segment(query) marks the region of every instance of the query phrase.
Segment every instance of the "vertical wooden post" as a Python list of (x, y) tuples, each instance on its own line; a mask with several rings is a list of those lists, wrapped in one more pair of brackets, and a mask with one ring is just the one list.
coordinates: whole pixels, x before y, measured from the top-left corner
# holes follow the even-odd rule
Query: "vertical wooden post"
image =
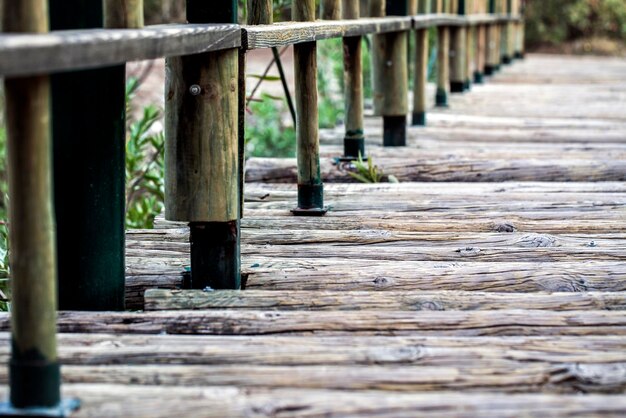
[[(51, 76), (53, 126), (54, 184), (55, 209), (57, 228), (59, 308), (63, 310), (120, 310), (124, 308), (125, 282), (124, 252), (125, 191), (125, 65), (117, 65), (100, 69), (61, 73)], [(49, 0), (51, 29), (55, 30), (96, 28), (103, 27), (103, 0)]]
[(487, 28), (486, 25), (478, 25), (476, 28), (476, 39), (475, 62), (474, 79), (474, 83), (478, 84), (482, 84), (484, 80), (485, 65), (486, 57)]
[[(371, 40), (371, 58), (372, 80), (372, 89), (374, 113), (375, 116), (380, 116), (383, 114), (384, 104), (384, 77), (383, 66), (381, 63), (382, 58), (381, 53), (385, 48), (384, 43), (385, 35), (372, 35)], [(385, 16), (386, 0), (370, 0), (369, 5), (369, 17), (381, 17)]]
[[(464, 90), (465, 82), (466, 76), (465, 78), (466, 40), (466, 29), (462, 26), (453, 26), (450, 31), (451, 42), (449, 54), (450, 56), (450, 91), (453, 93), (462, 93)], [(457, 11), (460, 15), (459, 1), (464, 4), (463, 0), (452, 0), (452, 9)]]
[[(323, 203), (323, 185), (321, 177), (319, 155), (318, 107), (316, 42), (307, 42), (294, 45), (294, 63), (296, 87), (296, 98), (297, 120), (296, 126), (298, 173), (298, 206), (291, 212), (297, 216), (320, 216), (326, 213)], [(315, 21), (315, 0), (294, 0), (292, 7), (292, 20), (297, 21)]]
[[(56, 268), (52, 186), (52, 158), (50, 128), (50, 85), (48, 76), (21, 77), (4, 79), (6, 107), (8, 175), (10, 202), (9, 209), (12, 280), (12, 313), (11, 317), (12, 347), (9, 369), (10, 379), (10, 403), (0, 405), (0, 414), (13, 416), (42, 415), (58, 416), (68, 406), (61, 403), (60, 390), (60, 367), (57, 356), (56, 327)], [(40, 33), (49, 31), (46, 0), (24, 0), (20, 1), (5, 1), (2, 7), (3, 27), (6, 32), (17, 32)]]
[[(445, 26), (438, 26), (438, 60), (437, 65), (438, 71), (436, 97), (436, 107), (447, 107), (448, 105), (449, 79), (449, 60), (450, 38), (450, 28)], [(441, 13), (447, 11), (446, 5), (443, 2), (438, 4), (439, 8), (436, 12)]]
[[(237, 289), (241, 287), (239, 253), (240, 178), (239, 163), (240, 134), (239, 113), (239, 52), (238, 48), (166, 59), (165, 118), (165, 157), (166, 219), (190, 222), (191, 264), (191, 284), (192, 288)], [(236, 23), (236, 1), (224, 0), (210, 3), (202, 0), (187, 0), (187, 20), (191, 23)]]
[[(343, 38), (344, 70), (345, 123), (344, 152), (342, 159), (347, 160), (354, 160), (360, 155), (365, 158), (364, 122), (363, 119), (363, 86), (362, 63), (362, 37), (356, 36)], [(359, 1), (349, 0), (343, 0), (342, 7), (342, 19), (358, 19), (360, 15)]]
[[(512, 43), (513, 29), (512, 22), (509, 21), (502, 24), (501, 57), (502, 64), (509, 65), (512, 61), (512, 51), (510, 51)], [(511, 0), (501, 0), (501, 14), (510, 16), (511, 4)]]
[(107, 28), (142, 28), (144, 25), (144, 13), (143, 0), (104, 0), (104, 26)]
[(320, 13), (321, 19), (328, 20), (337, 20), (341, 18), (341, 0), (321, 0), (320, 4), (321, 8), (321, 12)]
[[(381, 66), (383, 97), (383, 146), (406, 146), (406, 131), (408, 108), (408, 67), (407, 62), (408, 32), (404, 31), (384, 34), (383, 41), (377, 45), (383, 48), (377, 52), (382, 59), (378, 62)], [(386, 15), (406, 16), (408, 12), (408, 5), (407, 0), (386, 0)]]
[[(488, 24), (486, 36), (486, 58), (485, 75), (490, 76), (499, 70), (499, 41), (498, 39), (499, 25), (495, 23)], [(488, 0), (488, 12), (492, 14), (496, 13), (496, 0)]]
[(269, 24), (273, 24), (273, 4), (272, 0), (247, 0), (248, 14), (247, 19), (247, 23), (251, 25)]
[[(474, 43), (476, 31), (476, 26), (467, 25), (465, 28), (466, 32), (465, 61), (465, 65), (464, 74), (465, 78), (464, 85), (464, 90), (467, 91), (471, 89), (472, 65), (472, 60), (474, 49)], [(472, 13), (471, 8), (473, 0), (459, 0), (460, 2), (459, 13), (466, 16)]]
[[(413, 98), (413, 103), (412, 126), (426, 126), (426, 90), (428, 74), (429, 42), (427, 29), (418, 29), (415, 33), (415, 44), (416, 48), (415, 57), (415, 64)], [(418, 14), (425, 14), (430, 13), (430, 0), (421, 0), (418, 6)]]

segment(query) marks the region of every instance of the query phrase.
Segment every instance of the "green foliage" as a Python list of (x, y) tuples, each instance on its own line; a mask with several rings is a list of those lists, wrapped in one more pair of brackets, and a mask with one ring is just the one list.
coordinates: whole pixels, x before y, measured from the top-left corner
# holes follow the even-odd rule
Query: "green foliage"
[(529, 46), (534, 46), (542, 44), (557, 44), (584, 38), (601, 37), (610, 38), (622, 41), (626, 40), (626, 2), (622, 0), (550, 0), (541, 2), (537, 1), (528, 2), (526, 13), (527, 24), (526, 35)]
[(6, 299), (9, 293), (9, 276), (10, 272), (9, 263), (9, 244), (7, 219), (8, 203), (8, 190), (6, 166), (6, 132), (3, 126), (0, 126), (0, 311), (7, 311), (10, 305)]
[(343, 95), (343, 45), (341, 39), (330, 39), (318, 43), (318, 72), (317, 76), (318, 86), (318, 94), (319, 124), (320, 128), (334, 128), (344, 118)]
[(360, 152), (358, 158), (353, 164), (356, 171), (348, 171), (348, 174), (353, 178), (362, 183), (381, 183), (386, 177), (388, 182), (393, 183), (399, 183), (396, 177), (392, 175), (385, 175), (381, 169), (380, 169), (374, 164), (373, 157), (370, 156), (366, 163), (363, 159)]
[[(245, 136), (246, 142), (246, 153), (248, 156), (265, 157), (295, 157), (296, 139), (295, 132), (293, 126), (289, 124), (291, 120), (287, 107), (283, 99), (274, 97), (267, 94), (262, 94), (260, 99), (253, 100), (249, 105)], [(289, 120), (288, 124), (285, 120)]]
[(138, 85), (137, 81), (131, 78), (128, 82), (126, 96), (128, 112), (126, 152), (126, 228), (152, 228), (155, 216), (163, 210), (164, 204), (164, 136), (161, 130), (156, 129), (156, 124), (161, 118), (161, 113), (155, 106), (147, 106), (138, 120), (133, 120), (131, 103)]

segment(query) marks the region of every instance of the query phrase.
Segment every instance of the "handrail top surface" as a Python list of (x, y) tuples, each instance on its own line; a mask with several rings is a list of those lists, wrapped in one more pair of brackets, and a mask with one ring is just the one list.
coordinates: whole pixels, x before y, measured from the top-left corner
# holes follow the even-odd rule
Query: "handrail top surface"
[(148, 26), (141, 29), (93, 29), (54, 31), (42, 34), (28, 33), (0, 33), (0, 76), (27, 76), (73, 70), (88, 69), (134, 61), (184, 55), (242, 47), (246, 50), (289, 45), (326, 39), (420, 29), (438, 26), (464, 26), (524, 20), (519, 16), (499, 14), (463, 15), (445, 14), (427, 14), (408, 16), (392, 16), (346, 20), (319, 20), (312, 22), (284, 22), (267, 25), (205, 24), (171, 24)]
[(134, 61), (192, 54), (241, 47), (241, 26), (233, 24), (165, 24), (149, 26), (139, 29), (90, 29), (54, 31), (47, 33), (0, 33), (0, 76), (26, 76), (72, 70), (88, 69)]

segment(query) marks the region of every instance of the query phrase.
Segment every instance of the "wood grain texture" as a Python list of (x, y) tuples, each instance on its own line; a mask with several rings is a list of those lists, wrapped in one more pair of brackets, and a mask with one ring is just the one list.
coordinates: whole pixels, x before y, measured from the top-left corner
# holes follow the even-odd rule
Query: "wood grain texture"
[(59, 31), (47, 34), (0, 34), (0, 74), (7, 76), (43, 74), (51, 72), (102, 67), (113, 64), (164, 57), (186, 55), (239, 47), (241, 43), (241, 31), (237, 25), (166, 25), (150, 26), (143, 29), (97, 29), (66, 31)]
[[(482, 360), (469, 365), (447, 364), (435, 366), (384, 366), (372, 365), (367, 367), (353, 366), (269, 366), (247, 365), (150, 365), (64, 366), (63, 373), (65, 383), (145, 385), (150, 386), (161, 385), (182, 387), (205, 386), (226, 386), (294, 389), (385, 390), (389, 393), (404, 392), (462, 391), (466, 393), (493, 391), (515, 393), (524, 392), (561, 393), (608, 393), (621, 394), (626, 388), (626, 363), (592, 364), (555, 364), (535, 362), (531, 365), (525, 362)], [(0, 370), (0, 381), (7, 382), (6, 371)]]
[(104, 10), (104, 27), (107, 28), (130, 29), (138, 29), (144, 27), (144, 0), (104, 0), (103, 6)]
[(248, 12), (248, 16), (247, 21), (248, 25), (273, 24), (273, 4), (272, 0), (247, 0)]
[[(87, 312), (60, 312), (57, 323), (59, 332), (104, 333), (177, 334), (224, 335), (262, 335), (279, 334), (300, 335), (323, 334), (334, 335), (358, 334), (365, 335), (463, 336), (526, 336), (541, 335), (546, 336), (567, 335), (574, 336), (605, 335), (626, 336), (626, 313), (619, 311), (583, 311), (551, 312), (536, 310), (460, 311), (422, 313), (391, 311), (368, 311), (365, 316), (363, 312), (347, 311), (338, 316), (336, 312), (244, 311), (232, 311), (212, 310), (208, 311), (172, 311), (141, 313)], [(0, 330), (8, 331), (10, 315), (3, 312), (0, 316)]]
[(232, 309), (285, 310), (317, 310), (321, 311), (346, 310), (379, 310), (428, 311), (467, 310), (536, 309), (557, 311), (580, 310), (626, 310), (626, 292), (588, 293), (539, 293), (523, 294), (449, 291), (433, 292), (394, 292), (374, 293), (368, 292), (292, 291), (287, 294), (280, 292), (256, 290), (207, 292), (196, 290), (180, 290), (150, 289), (145, 292), (145, 309), (151, 311), (165, 310)]
[(259, 27), (247, 26), (243, 27), (244, 44), (247, 49), (267, 48), (315, 41), (332, 38), (352, 36), (362, 36), (367, 34), (392, 32), (411, 29), (412, 21), (410, 17), (392, 17), (374, 19), (364, 18), (357, 20), (352, 19), (331, 21), (301, 22), (283, 22)]
[(414, 72), (413, 95), (413, 113), (419, 113), (426, 112), (427, 106), (426, 89), (428, 74), (429, 47), (428, 38), (428, 31), (424, 29), (420, 29), (415, 32), (415, 57)]
[(337, 20), (341, 18), (342, 10), (342, 0), (322, 0), (320, 3), (320, 18), (326, 20)]
[[(441, 181), (464, 182), (543, 181), (556, 181), (565, 178), (575, 181), (626, 181), (626, 162), (622, 160), (589, 161), (585, 160), (550, 159), (516, 158), (467, 159), (463, 158), (431, 159), (413, 159), (381, 157), (376, 159), (376, 164), (384, 173), (392, 174), (402, 182)], [(246, 178), (247, 182), (293, 183), (296, 177), (295, 160), (286, 159), (252, 158), (247, 162)], [(349, 164), (337, 164), (330, 158), (321, 158), (321, 172), (326, 183), (342, 183), (357, 182), (347, 172), (352, 170)]]
[(170, 58), (166, 62), (165, 163), (166, 215), (167, 219), (192, 222), (225, 222), (238, 219), (239, 206), (238, 155), (238, 50), (233, 49), (198, 55)]
[(379, 43), (375, 46), (374, 53), (380, 55), (379, 65), (381, 65), (380, 72), (382, 77), (381, 81), (382, 97), (378, 95), (374, 96), (374, 101), (381, 98), (382, 102), (374, 107), (380, 106), (382, 116), (405, 116), (408, 112), (408, 67), (407, 62), (408, 32), (394, 32), (383, 35)]
[[(55, 364), (57, 357), (55, 326), (57, 300), (56, 265), (56, 240), (52, 188), (52, 150), (50, 96), (50, 79), (46, 76), (22, 78), (8, 78), (4, 80), (4, 88), (6, 107), (6, 130), (8, 193), (11, 203), (8, 209), (8, 216), (11, 227), (10, 240), (11, 289), (12, 303), (13, 363), (16, 367), (16, 376), (27, 376), (23, 369), (31, 370), (32, 376), (42, 377), (41, 370), (32, 366), (36, 364), (43, 367)], [(47, 3), (41, 0), (29, 0), (3, 4), (4, 30), (12, 32), (46, 32), (48, 28)], [(54, 379), (50, 378), (49, 393), (41, 397), (37, 396), (24, 405), (26, 383), (17, 379), (13, 386), (12, 401), (19, 400), (21, 407), (37, 405), (39, 399), (55, 402), (54, 398), (58, 398), (58, 389), (54, 387)]]
[[(226, 386), (218, 388), (179, 387), (167, 386), (155, 387), (101, 384), (67, 384), (64, 389), (64, 396), (80, 397), (83, 402), (81, 409), (75, 414), (77, 418), (111, 416), (169, 418), (176, 415), (211, 418), (234, 417), (325, 417), (368, 416), (382, 418), (410, 418), (417, 414), (432, 417), (516, 417), (520, 416), (547, 417), (574, 417), (583, 415), (611, 417), (622, 417), (626, 409), (626, 402), (622, 395), (591, 394), (587, 395), (523, 394), (492, 394), (488, 393), (454, 394), (447, 392), (394, 394), (383, 391), (367, 391), (359, 392), (335, 390), (271, 389), (255, 389)], [(0, 388), (0, 396), (6, 396), (6, 388)]]
[[(140, 365), (163, 365), (174, 364), (207, 365), (247, 364), (266, 365), (391, 365), (426, 366), (471, 364), (483, 360), (489, 362), (500, 360), (530, 364), (531, 362), (559, 364), (576, 363), (594, 364), (621, 363), (626, 361), (626, 338), (618, 336), (587, 336), (583, 338), (570, 336), (466, 337), (366, 336), (236, 336), (93, 334), (59, 334), (59, 359), (65, 365), (108, 365), (117, 364)], [(10, 355), (9, 333), (0, 333), (0, 361), (7, 361)]]

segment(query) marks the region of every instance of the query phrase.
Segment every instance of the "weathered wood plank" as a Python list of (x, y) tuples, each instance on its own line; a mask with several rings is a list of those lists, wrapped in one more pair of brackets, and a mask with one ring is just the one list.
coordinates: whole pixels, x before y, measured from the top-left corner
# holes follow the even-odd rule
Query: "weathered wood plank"
[[(477, 262), (410, 262), (328, 259), (302, 260), (254, 255), (242, 258), (242, 273), (247, 278), (247, 289), (290, 291), (298, 290), (319, 291), (362, 291), (366, 290), (387, 291), (432, 291), (449, 290), (495, 292), (575, 292), (588, 291), (611, 292), (626, 291), (626, 268), (622, 262), (560, 262), (538, 263), (515, 262), (505, 263)], [(152, 260), (129, 258), (126, 281), (126, 305), (128, 309), (144, 309), (144, 290), (151, 288), (176, 289), (182, 285), (182, 273), (188, 262), (187, 258)]]
[[(268, 48), (340, 37), (355, 36), (362, 36), (367, 34), (384, 33), (410, 30), (412, 26), (412, 17), (390, 17), (388, 18), (369, 18), (329, 21), (303, 22), (283, 22), (270, 25), (242, 26), (243, 46), (248, 49)], [(437, 22), (439, 18), (433, 16), (433, 22)]]
[[(213, 310), (209, 311), (174, 311), (139, 313), (93, 312), (60, 312), (58, 319), (59, 332), (160, 334), (250, 335), (289, 334), (293, 335), (322, 334), (334, 335), (349, 334), (375, 335), (456, 336), (523, 336), (542, 335), (546, 336), (565, 335), (577, 336), (596, 335), (626, 335), (626, 314), (622, 312), (586, 311), (550, 312), (538, 310), (458, 311), (437, 312), (431, 311), (426, 313), (373, 311), (347, 311), (338, 316), (336, 312), (244, 311), (230, 311)], [(0, 330), (5, 331), (9, 329), (9, 314), (0, 314)]]
[(61, 31), (45, 34), (0, 34), (0, 74), (6, 76), (41, 74), (68, 70), (93, 68), (132, 61), (193, 54), (240, 47), (241, 43), (241, 30), (238, 25), (210, 25), (191, 24), (187, 25), (163, 25), (151, 26), (141, 29), (100, 29)]
[[(610, 160), (598, 161), (546, 158), (541, 160), (531, 159), (462, 159), (428, 159), (378, 158), (375, 163), (385, 174), (392, 174), (401, 182), (410, 181), (497, 182), (508, 181), (562, 181), (566, 179), (573, 181), (626, 181), (626, 163), (622, 160)], [(252, 158), (247, 161), (246, 182), (291, 183), (296, 182), (296, 161), (292, 159)], [(348, 174), (350, 164), (337, 165), (333, 159), (321, 158), (321, 170), (324, 181), (330, 183), (335, 182), (348, 183), (357, 181)]]
[(496, 293), (450, 291), (430, 292), (357, 292), (321, 291), (291, 291), (287, 293), (259, 290), (206, 292), (198, 290), (180, 290), (148, 289), (145, 294), (145, 309), (149, 311), (166, 310), (211, 309), (302, 310), (329, 310), (390, 310), (423, 311), (526, 309), (534, 309), (558, 311), (579, 310), (626, 310), (626, 292), (598, 293), (592, 292), (576, 293)]
[[(64, 387), (64, 396), (79, 397), (84, 402), (81, 408), (74, 416), (78, 418), (110, 416), (169, 418), (173, 416), (188, 416), (209, 418), (236, 417), (330, 417), (364, 416), (384, 418), (410, 418), (420, 414), (432, 417), (517, 417), (521, 416), (546, 417), (568, 417), (583, 416), (622, 417), (626, 409), (626, 399), (621, 395), (593, 394), (589, 395), (515, 394), (474, 393), (466, 394), (444, 392), (403, 394), (380, 391), (347, 391), (290, 389), (238, 388), (231, 386), (210, 388), (159, 386), (84, 384), (69, 384)], [(6, 396), (6, 390), (3, 386), (0, 390), (0, 396)]]
[[(448, 364), (470, 364), (475, 361), (500, 359), (521, 362), (606, 364), (626, 361), (626, 338), (617, 336), (553, 337), (436, 337), (326, 336), (233, 336), (93, 334), (59, 334), (59, 356), (64, 365), (110, 365), (117, 364), (140, 365), (163, 364), (215, 365), (236, 364), (279, 365), (392, 365), (441, 366)], [(9, 333), (0, 333), (0, 361), (8, 361), (10, 354)]]
[[(557, 393), (622, 393), (626, 387), (626, 363), (592, 364), (565, 363), (559, 364), (536, 362), (532, 363), (493, 359), (485, 360), (472, 362), (472, 364), (427, 366), (383, 366), (371, 365), (367, 367), (355, 366), (292, 366), (224, 365), (151, 365), (63, 366), (63, 378), (65, 383), (113, 384), (165, 386), (219, 386), (234, 385), (240, 387), (324, 389), (352, 390), (384, 390), (390, 392), (462, 391), (468, 393), (489, 391), (514, 393), (527, 392)], [(8, 371), (0, 368), (0, 383), (8, 382)]]
[(512, 262), (508, 263), (470, 262), (410, 262), (358, 260), (303, 260), (257, 256), (244, 259), (244, 273), (248, 275), (247, 289), (276, 290), (326, 290), (347, 291), (368, 290), (391, 291), (427, 291), (450, 290), (496, 292), (536, 292), (540, 291), (563, 292), (598, 291), (626, 291), (626, 276), (622, 262), (563, 263), (559, 262), (539, 263)]

